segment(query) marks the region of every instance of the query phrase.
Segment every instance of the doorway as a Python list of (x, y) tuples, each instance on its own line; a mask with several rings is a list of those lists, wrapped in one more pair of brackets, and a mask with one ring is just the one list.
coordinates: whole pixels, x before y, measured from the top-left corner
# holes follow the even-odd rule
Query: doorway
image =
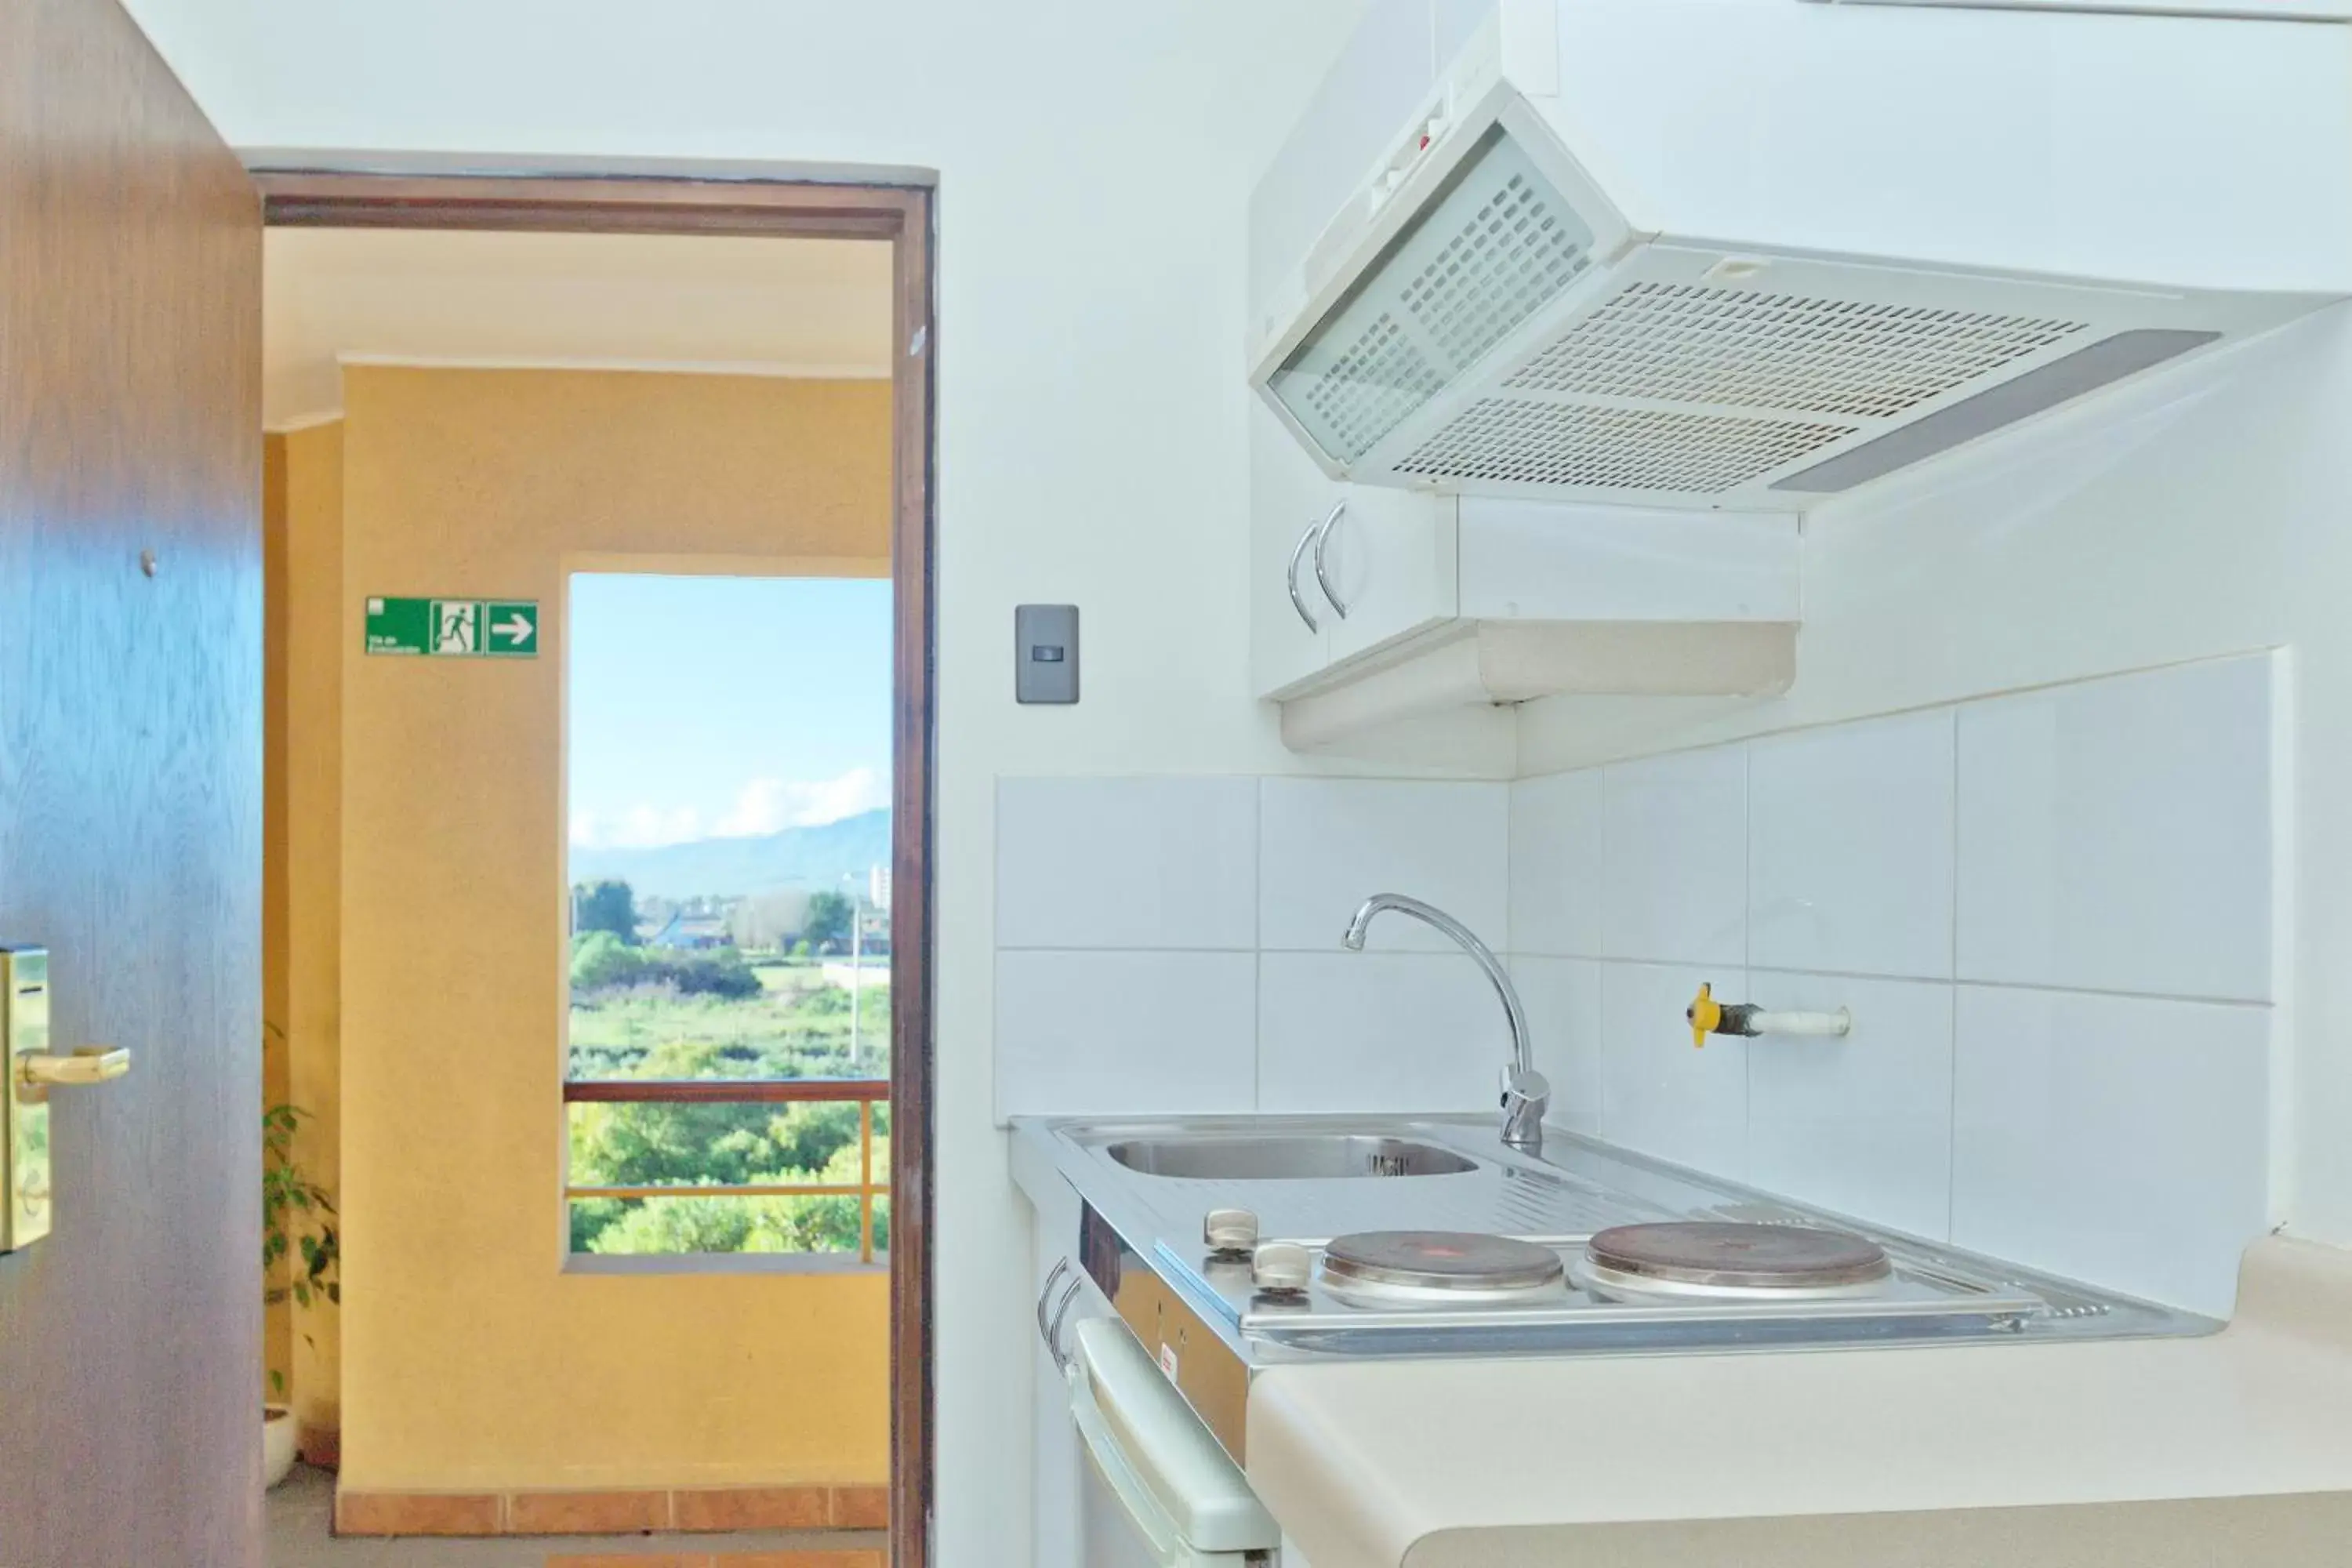
[[(890, 728), (886, 866), (866, 889), (887, 889), (887, 915), (876, 915), (870, 895), (853, 916), (861, 984), (866, 933), (889, 952), (887, 1139), (861, 1135), (861, 1147), (884, 1155), (887, 1173), (866, 1173), (858, 1185), (857, 1253), (872, 1247), (872, 1207), (883, 1193), (889, 1311), (889, 1528), (894, 1563), (927, 1563), (930, 1486), (931, 842), (933, 753), (932, 268), (932, 195), (922, 186), (698, 177), (689, 171), (609, 179), (584, 174), (415, 174), (318, 168), (314, 159), (276, 159), (254, 170), (268, 226), (287, 229), (614, 235), (885, 242), (889, 249), (890, 306), (887, 429)], [(487, 642), (499, 625), (521, 625), (511, 607), (482, 599), (479, 636)], [(441, 591), (420, 583), (383, 584), (389, 590)], [(560, 1194), (566, 1227), (579, 1199)], [(345, 577), (345, 594), (376, 590)], [(453, 898), (450, 918), (464, 919), (462, 902)], [(675, 940), (696, 940), (683, 921)]]

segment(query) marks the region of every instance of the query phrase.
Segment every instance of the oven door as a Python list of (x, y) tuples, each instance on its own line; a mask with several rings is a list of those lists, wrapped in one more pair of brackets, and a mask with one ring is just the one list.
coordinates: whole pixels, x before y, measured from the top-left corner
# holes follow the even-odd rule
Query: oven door
[(1080, 1530), (1087, 1568), (1233, 1568), (1270, 1562), (1280, 1546), (1280, 1532), (1243, 1476), (1119, 1319), (1086, 1320), (1076, 1325), (1069, 1370), (1072, 1419), (1089, 1461), (1081, 1495)]

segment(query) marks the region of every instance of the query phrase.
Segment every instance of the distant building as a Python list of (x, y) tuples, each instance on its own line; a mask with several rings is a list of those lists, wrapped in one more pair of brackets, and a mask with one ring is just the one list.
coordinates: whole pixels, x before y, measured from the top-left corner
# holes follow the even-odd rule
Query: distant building
[(877, 910), (887, 911), (891, 909), (892, 885), (892, 868), (887, 864), (875, 864), (869, 868), (867, 901)]
[(690, 915), (681, 912), (673, 915), (667, 922), (647, 941), (647, 946), (677, 951), (705, 951), (734, 945), (726, 918), (714, 915)]
[(810, 896), (806, 890), (788, 890), (745, 897), (735, 905), (729, 925), (736, 946), (748, 949), (763, 949), (788, 946), (804, 929)]

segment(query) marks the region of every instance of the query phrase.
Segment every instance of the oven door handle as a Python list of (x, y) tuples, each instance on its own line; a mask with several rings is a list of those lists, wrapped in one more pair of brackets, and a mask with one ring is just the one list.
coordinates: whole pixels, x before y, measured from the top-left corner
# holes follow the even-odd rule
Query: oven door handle
[(1280, 1547), (1280, 1530), (1250, 1489), (1244, 1477), (1121, 1319), (1083, 1318), (1073, 1331), (1069, 1387), (1072, 1421), (1097, 1471), (1161, 1568), (1233, 1568), (1257, 1554), (1270, 1555)]
[(1189, 1568), (1194, 1558), (1179, 1534), (1175, 1521), (1135, 1472), (1097, 1403), (1082, 1361), (1074, 1357), (1069, 1371), (1072, 1419), (1088, 1459), (1160, 1568)]

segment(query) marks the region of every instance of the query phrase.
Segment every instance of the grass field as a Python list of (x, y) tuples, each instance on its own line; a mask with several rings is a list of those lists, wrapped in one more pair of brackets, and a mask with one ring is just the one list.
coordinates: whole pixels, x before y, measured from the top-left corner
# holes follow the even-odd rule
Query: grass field
[[(569, 1019), (572, 1078), (640, 1078), (650, 1062), (677, 1064), (690, 1056), (694, 1077), (862, 1077), (886, 1074), (888, 1061), (889, 994), (887, 986), (870, 987), (854, 1001), (848, 989), (827, 984), (815, 963), (774, 963), (754, 967), (763, 989), (760, 996), (740, 1001), (680, 994), (665, 986), (642, 986), (575, 996)], [(688, 1053), (671, 1048), (684, 1046), (705, 1047)], [(675, 1064), (657, 1076), (673, 1076)]]

